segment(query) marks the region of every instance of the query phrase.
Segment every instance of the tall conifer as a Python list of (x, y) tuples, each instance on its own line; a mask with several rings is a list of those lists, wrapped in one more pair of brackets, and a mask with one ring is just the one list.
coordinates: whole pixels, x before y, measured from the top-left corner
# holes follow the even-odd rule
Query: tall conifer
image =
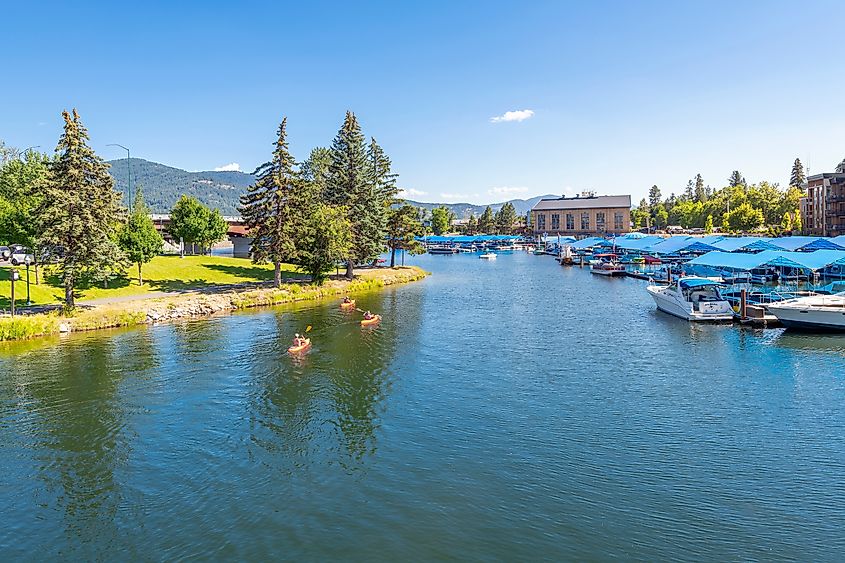
[(293, 234), (298, 217), (293, 208), (296, 191), (302, 187), (303, 183), (294, 169), (295, 161), (288, 149), (288, 143), (286, 139), (286, 116), (279, 126), (277, 132), (277, 139), (271, 160), (259, 166), (257, 170), (255, 183), (247, 188), (247, 193), (241, 197), (241, 213), (252, 238), (251, 251), (252, 260), (256, 263), (271, 262), (274, 266), (274, 285), (278, 288), (281, 284), (281, 265), (283, 261), (293, 259), (295, 252)]
[(800, 160), (801, 159), (796, 158), (793, 165), (791, 173), (790, 184), (788, 184), (792, 187), (801, 187), (805, 183), (806, 179), (803, 165)]
[(351, 237), (350, 251), (347, 260), (346, 277), (352, 280), (355, 264), (367, 262), (375, 258), (384, 247), (383, 238), (385, 222), (385, 213), (384, 206), (375, 185), (368, 176), (368, 168), (366, 149), (363, 135), (356, 117), (352, 112), (347, 111), (344, 122), (332, 143), (332, 160), (327, 181), (325, 198), (329, 204), (345, 207), (349, 214)]
[(88, 145), (88, 133), (75, 109), (70, 113), (63, 111), (64, 131), (57, 145), (56, 158), (50, 162), (50, 177), (46, 183), (38, 213), (40, 220), (40, 244), (54, 261), (64, 285), (66, 306), (73, 307), (75, 303), (74, 291), (78, 282), (85, 277), (101, 278), (108, 271), (119, 269), (125, 258), (115, 241), (115, 235), (125, 212), (121, 205), (121, 195), (114, 190), (114, 182), (108, 171), (108, 166)]

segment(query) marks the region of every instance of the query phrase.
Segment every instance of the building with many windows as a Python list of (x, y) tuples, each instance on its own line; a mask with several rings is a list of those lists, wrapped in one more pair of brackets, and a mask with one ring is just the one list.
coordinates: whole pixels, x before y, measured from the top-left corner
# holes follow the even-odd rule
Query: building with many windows
[(588, 192), (575, 197), (565, 197), (540, 200), (530, 211), (531, 229), (534, 234), (595, 235), (630, 233), (630, 223), (631, 195), (598, 196)]
[(823, 173), (810, 176), (807, 180), (807, 194), (801, 203), (802, 224), (805, 234), (817, 236), (836, 236), (845, 234), (845, 166), (840, 165), (835, 173)]

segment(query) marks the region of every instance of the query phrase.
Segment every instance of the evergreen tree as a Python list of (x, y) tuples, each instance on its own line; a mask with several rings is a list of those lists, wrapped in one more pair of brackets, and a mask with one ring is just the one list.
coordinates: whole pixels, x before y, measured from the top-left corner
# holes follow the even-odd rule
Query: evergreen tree
[(151, 261), (156, 255), (160, 254), (163, 248), (163, 238), (155, 227), (143, 197), (143, 191), (139, 184), (135, 197), (133, 208), (127, 223), (120, 230), (118, 236), (118, 243), (124, 251), (131, 262), (137, 264), (138, 284), (143, 286), (142, 265)]
[(413, 254), (418, 254), (423, 252), (424, 248), (420, 242), (415, 238), (422, 235), (422, 227), (417, 218), (417, 213), (416, 208), (409, 204), (405, 204), (400, 207), (391, 210), (390, 216), (388, 221), (387, 232), (388, 246), (391, 252), (390, 265), (392, 269), (395, 265), (395, 256), (396, 250), (406, 250)]
[(805, 175), (804, 168), (800, 160), (796, 157), (792, 168), (789, 186), (792, 187), (801, 187), (805, 183), (806, 179)]
[(650, 188), (648, 196), (650, 213), (651, 213), (651, 225), (657, 227), (657, 217), (660, 209), (665, 209), (661, 204), (662, 198), (660, 190), (657, 185), (654, 185)]
[(88, 134), (75, 108), (72, 113), (63, 112), (64, 129), (56, 150), (56, 158), (50, 164), (50, 172), (37, 213), (40, 224), (40, 245), (51, 255), (64, 286), (66, 307), (72, 308), (75, 304), (74, 290), (78, 282), (86, 276), (98, 277), (107, 269), (119, 269), (125, 256), (116, 243), (116, 232), (125, 212), (120, 204), (121, 195), (114, 190), (114, 182), (108, 171), (108, 166), (88, 145)]
[(685, 196), (687, 200), (692, 200), (694, 197), (694, 185), (693, 180), (689, 180), (685, 189), (685, 191), (684, 196)]
[(496, 215), (495, 221), (497, 230), (500, 234), (509, 234), (512, 232), (514, 223), (517, 221), (517, 216), (516, 211), (511, 202), (506, 202)]
[(311, 152), (307, 160), (300, 165), (301, 176), (307, 182), (315, 186), (317, 193), (321, 196), (326, 193), (330, 167), (332, 160), (332, 154), (331, 150), (323, 147), (315, 147)]
[(467, 222), (466, 231), (468, 235), (475, 235), (478, 230), (478, 222), (473, 214), (471, 214)]
[(694, 191), (694, 197), (697, 202), (703, 203), (707, 201), (708, 197), (707, 191), (704, 184), (703, 179), (700, 173), (695, 176)]
[(329, 204), (346, 208), (349, 214), (349, 221), (351, 232), (346, 274), (348, 280), (353, 278), (355, 264), (370, 261), (377, 257), (383, 247), (383, 239), (385, 211), (384, 204), (375, 185), (368, 176), (369, 169), (363, 135), (356, 117), (352, 112), (347, 112), (344, 122), (332, 144), (332, 160), (326, 186), (326, 200)]
[(738, 170), (734, 170), (731, 174), (728, 180), (730, 187), (745, 186), (747, 184), (745, 179)]
[(294, 211), (292, 203), (295, 198), (295, 192), (303, 188), (303, 183), (294, 169), (295, 161), (288, 149), (288, 143), (286, 139), (286, 116), (278, 127), (275, 146), (271, 160), (259, 166), (255, 173), (256, 178), (255, 183), (247, 188), (247, 193), (242, 196), (240, 211), (252, 238), (250, 249), (251, 257), (254, 263), (261, 264), (268, 262), (274, 265), (274, 287), (280, 287), (282, 279), (281, 264), (286, 260), (294, 258), (293, 233), (296, 221), (300, 219)]
[(490, 206), (487, 206), (478, 221), (478, 231), (483, 234), (492, 234), (495, 228), (495, 224), (493, 212)]

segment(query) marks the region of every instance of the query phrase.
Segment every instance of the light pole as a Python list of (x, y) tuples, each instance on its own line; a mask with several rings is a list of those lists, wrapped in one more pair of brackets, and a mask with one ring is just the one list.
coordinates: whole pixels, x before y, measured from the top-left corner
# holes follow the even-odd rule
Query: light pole
[(17, 269), (12, 269), (11, 272), (11, 316), (14, 317), (15, 315), (15, 283), (19, 278), (19, 273)]
[(27, 307), (31, 307), (30, 290), (30, 266), (32, 262), (33, 258), (28, 254), (25, 256), (26, 274), (27, 301), (26, 302)]
[(128, 208), (132, 206), (131, 180), (131, 178), (130, 150), (126, 147), (122, 145), (118, 144), (109, 144), (106, 146), (114, 146), (119, 147), (127, 151), (127, 176), (128, 198)]

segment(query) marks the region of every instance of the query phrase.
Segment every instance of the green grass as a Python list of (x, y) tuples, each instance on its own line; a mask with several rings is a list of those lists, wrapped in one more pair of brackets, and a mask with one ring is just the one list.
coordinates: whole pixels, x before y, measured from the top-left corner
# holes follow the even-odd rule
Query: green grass
[[(273, 280), (273, 265), (254, 265), (247, 259), (210, 256), (187, 256), (183, 259), (176, 256), (159, 256), (143, 266), (144, 285), (139, 286), (135, 275), (138, 270), (134, 266), (129, 269), (128, 276), (110, 280), (108, 289), (98, 286), (81, 285), (78, 289), (77, 299), (83, 301), (93, 299), (134, 296), (152, 292), (186, 291), (213, 286), (248, 283)], [(32, 303), (36, 305), (60, 304), (64, 297), (64, 290), (59, 279), (53, 275), (42, 276), (41, 285), (35, 285), (34, 269), (30, 269), (30, 287)], [(10, 305), (11, 287), (9, 265), (0, 266), (0, 309), (8, 309)], [(26, 299), (25, 269), (19, 268), (21, 279), (16, 285), (15, 306), (23, 308)], [(293, 265), (283, 265), (283, 277), (299, 277)]]

